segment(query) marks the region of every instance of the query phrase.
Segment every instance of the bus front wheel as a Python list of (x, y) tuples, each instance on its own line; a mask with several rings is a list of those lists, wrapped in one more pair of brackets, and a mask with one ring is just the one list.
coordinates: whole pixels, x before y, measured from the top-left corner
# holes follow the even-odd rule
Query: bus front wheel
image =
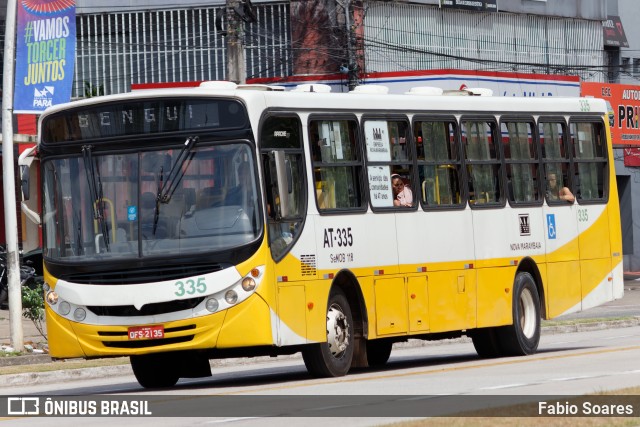
[(311, 374), (317, 377), (336, 377), (346, 375), (350, 369), (354, 351), (354, 343), (353, 338), (354, 334), (352, 313), (348, 302), (343, 292), (338, 288), (331, 292), (329, 299), (326, 320), (327, 342), (307, 346), (302, 353), (304, 362), (307, 369)]
[(179, 379), (178, 371), (175, 362), (175, 358), (171, 357), (166, 354), (148, 354), (150, 355), (131, 356), (130, 359), (132, 369), (136, 378), (141, 386), (145, 388), (160, 388), (171, 387), (175, 385)]
[(535, 353), (539, 344), (540, 334), (540, 299), (533, 276), (526, 272), (521, 272), (517, 274), (514, 282), (512, 311), (513, 321), (512, 325), (502, 327), (500, 331), (500, 345), (505, 355), (515, 356), (528, 355)]

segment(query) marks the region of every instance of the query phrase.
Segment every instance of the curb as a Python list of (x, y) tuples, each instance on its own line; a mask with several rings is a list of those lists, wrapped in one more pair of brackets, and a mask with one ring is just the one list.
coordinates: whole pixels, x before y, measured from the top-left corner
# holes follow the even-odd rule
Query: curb
[(47, 354), (26, 354), (28, 355), (16, 356), (6, 356), (0, 357), (0, 367), (13, 366), (27, 365), (47, 363), (52, 362), (52, 358)]
[[(133, 375), (130, 364), (122, 364), (102, 367), (74, 368), (43, 372), (29, 372), (13, 374), (0, 375), (0, 382), (7, 387), (14, 386), (39, 385), (80, 380), (95, 379), (109, 377)], [(630, 319), (582, 323), (542, 327), (542, 334), (556, 334), (576, 332), (631, 327), (640, 325), (640, 317), (635, 317)], [(0, 366), (10, 366), (55, 363), (48, 355), (30, 355), (0, 358)], [(428, 341), (417, 339), (410, 339), (405, 342), (394, 343), (394, 348), (412, 348), (459, 343), (472, 342), (469, 337), (464, 336), (459, 338), (434, 341)], [(262, 356), (261, 357), (245, 358), (214, 359), (210, 361), (212, 368), (231, 365), (247, 365), (275, 361), (276, 357)], [(278, 360), (290, 359), (294, 360), (301, 359), (300, 353), (286, 356), (279, 356)], [(9, 359), (23, 359), (15, 362), (6, 363)]]
[(640, 317), (637, 316), (630, 319), (612, 320), (608, 321), (604, 320), (598, 322), (569, 324), (565, 325), (551, 326), (542, 327), (542, 331), (546, 333), (553, 334), (576, 332), (589, 331), (607, 329), (612, 329), (637, 326), (640, 325)]
[(120, 365), (101, 367), (86, 368), (64, 369), (54, 371), (42, 372), (31, 372), (25, 373), (4, 375), (0, 376), (4, 385), (9, 386), (39, 385), (80, 380), (94, 379), (112, 376), (124, 376), (129, 374), (133, 375), (130, 365)]

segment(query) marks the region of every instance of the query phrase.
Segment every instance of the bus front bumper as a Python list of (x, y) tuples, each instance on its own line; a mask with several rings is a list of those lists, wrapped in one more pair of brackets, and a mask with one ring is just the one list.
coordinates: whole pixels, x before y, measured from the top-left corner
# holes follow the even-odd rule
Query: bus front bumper
[[(257, 294), (253, 294), (245, 301), (228, 309), (205, 316), (188, 318), (180, 320), (137, 325), (111, 325), (107, 326), (77, 323), (61, 317), (47, 307), (46, 318), (49, 347), (51, 357), (60, 359), (82, 357), (86, 358), (127, 356), (172, 351), (262, 346), (274, 344), (271, 323), (271, 311), (266, 302)], [(161, 338), (131, 339), (129, 333), (132, 328), (148, 327), (156, 335), (158, 330), (163, 330)]]

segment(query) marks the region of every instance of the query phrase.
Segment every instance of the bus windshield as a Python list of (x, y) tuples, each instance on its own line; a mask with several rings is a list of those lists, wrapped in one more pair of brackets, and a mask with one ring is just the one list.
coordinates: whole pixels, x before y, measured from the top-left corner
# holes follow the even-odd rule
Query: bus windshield
[(257, 239), (262, 230), (254, 161), (250, 145), (241, 143), (216, 145), (207, 145), (192, 137), (181, 147), (133, 153), (94, 153), (91, 146), (84, 146), (80, 156), (51, 159), (44, 163), (43, 185), (44, 189), (43, 224), (44, 256), (53, 260), (83, 262), (165, 255), (175, 256), (193, 253), (216, 252), (244, 245)]

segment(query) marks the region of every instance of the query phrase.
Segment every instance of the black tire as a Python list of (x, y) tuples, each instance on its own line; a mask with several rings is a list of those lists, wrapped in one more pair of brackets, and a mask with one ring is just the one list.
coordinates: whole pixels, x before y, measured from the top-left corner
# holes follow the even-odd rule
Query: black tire
[(3, 285), (0, 285), (0, 307), (4, 307), (4, 306), (8, 307), (8, 292), (7, 288)]
[(390, 356), (392, 349), (393, 342), (388, 340), (367, 340), (366, 343), (367, 360), (370, 367), (380, 367), (386, 364)]
[(512, 310), (513, 324), (499, 328), (499, 337), (500, 345), (504, 355), (515, 356), (529, 355), (535, 353), (539, 344), (541, 323), (540, 310), (540, 299), (535, 282), (531, 274), (524, 272), (519, 272), (514, 281)]
[(314, 377), (336, 377), (346, 375), (351, 367), (354, 351), (354, 338), (353, 319), (349, 304), (341, 289), (335, 289), (330, 295), (327, 307), (327, 342), (309, 345), (302, 351), (303, 358), (306, 368)]
[(141, 386), (145, 388), (162, 388), (171, 387), (175, 385), (179, 379), (179, 375), (175, 363), (175, 358), (171, 357), (166, 354), (149, 354), (151, 355), (130, 356), (130, 362), (135, 376)]
[(496, 331), (496, 328), (480, 328), (473, 331), (470, 335), (475, 349), (478, 355), (482, 358), (495, 358), (500, 356), (501, 352)]

